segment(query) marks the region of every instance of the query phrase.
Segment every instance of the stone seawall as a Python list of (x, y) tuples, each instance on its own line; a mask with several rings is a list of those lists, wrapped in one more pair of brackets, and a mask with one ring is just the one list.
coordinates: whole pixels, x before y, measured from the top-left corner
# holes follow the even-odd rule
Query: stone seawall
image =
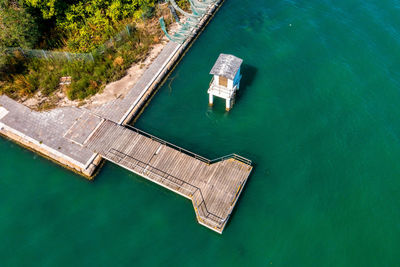
[(84, 166), (80, 163), (71, 158), (69, 158), (62, 154), (47, 146), (42, 143), (38, 143), (37, 141), (17, 132), (10, 128), (4, 125), (0, 124), (0, 135), (28, 149), (40, 154), (42, 156), (53, 161), (54, 162), (81, 175), (89, 180), (93, 180), (98, 166), (101, 164), (102, 158), (98, 155), (94, 154), (89, 166)]

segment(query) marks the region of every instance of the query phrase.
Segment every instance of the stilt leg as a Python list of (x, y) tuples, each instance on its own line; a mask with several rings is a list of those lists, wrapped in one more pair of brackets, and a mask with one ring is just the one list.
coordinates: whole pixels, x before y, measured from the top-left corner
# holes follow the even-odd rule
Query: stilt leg
[(226, 111), (230, 111), (231, 107), (231, 99), (229, 98), (227, 99), (226, 100)]
[(212, 107), (213, 105), (213, 95), (211, 94), (209, 94), (209, 106)]

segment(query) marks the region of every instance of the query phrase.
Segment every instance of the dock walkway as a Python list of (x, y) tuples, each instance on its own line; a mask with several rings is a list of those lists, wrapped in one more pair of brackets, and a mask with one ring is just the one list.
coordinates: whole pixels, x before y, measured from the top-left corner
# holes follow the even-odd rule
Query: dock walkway
[(156, 83), (157, 80), (162, 78), (165, 71), (167, 71), (166, 66), (171, 63), (171, 59), (175, 56), (178, 50), (182, 45), (170, 41), (162, 50), (155, 60), (143, 74), (139, 80), (128, 93), (124, 98), (113, 100), (93, 110), (93, 112), (99, 116), (118, 123), (121, 124), (130, 116), (134, 108), (144, 100), (144, 95), (152, 85)]
[(122, 126), (110, 121), (104, 121), (96, 131), (83, 145), (87, 148), (98, 153), (104, 158), (183, 196), (192, 200), (199, 223), (216, 231), (222, 233), (237, 200), (252, 170), (251, 161), (236, 155), (231, 155), (212, 161), (185, 150), (135, 128)]

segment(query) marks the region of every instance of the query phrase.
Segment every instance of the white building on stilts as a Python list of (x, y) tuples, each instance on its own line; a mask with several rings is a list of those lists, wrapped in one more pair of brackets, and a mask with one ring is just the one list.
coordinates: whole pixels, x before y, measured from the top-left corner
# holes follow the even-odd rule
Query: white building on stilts
[(240, 81), (242, 77), (240, 73), (241, 64), (243, 63), (243, 60), (232, 55), (224, 54), (220, 54), (217, 60), (210, 73), (214, 76), (211, 82), (208, 90), (209, 98), (209, 105), (212, 106), (214, 96), (222, 98), (226, 100), (226, 110), (229, 111), (232, 107), (235, 100), (236, 92), (240, 86)]

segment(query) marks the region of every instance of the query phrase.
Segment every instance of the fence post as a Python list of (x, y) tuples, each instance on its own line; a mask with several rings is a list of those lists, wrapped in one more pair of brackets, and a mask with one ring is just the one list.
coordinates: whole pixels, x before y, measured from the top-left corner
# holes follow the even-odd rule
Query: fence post
[(26, 56), (22, 48), (18, 47), (20, 48), (18, 48), (24, 57), (26, 57)]
[(65, 56), (66, 56), (68, 61), (70, 61), (70, 58), (67, 52), (65, 52)]
[(48, 60), (48, 58), (45, 51), (43, 49), (42, 52), (46, 60)]

